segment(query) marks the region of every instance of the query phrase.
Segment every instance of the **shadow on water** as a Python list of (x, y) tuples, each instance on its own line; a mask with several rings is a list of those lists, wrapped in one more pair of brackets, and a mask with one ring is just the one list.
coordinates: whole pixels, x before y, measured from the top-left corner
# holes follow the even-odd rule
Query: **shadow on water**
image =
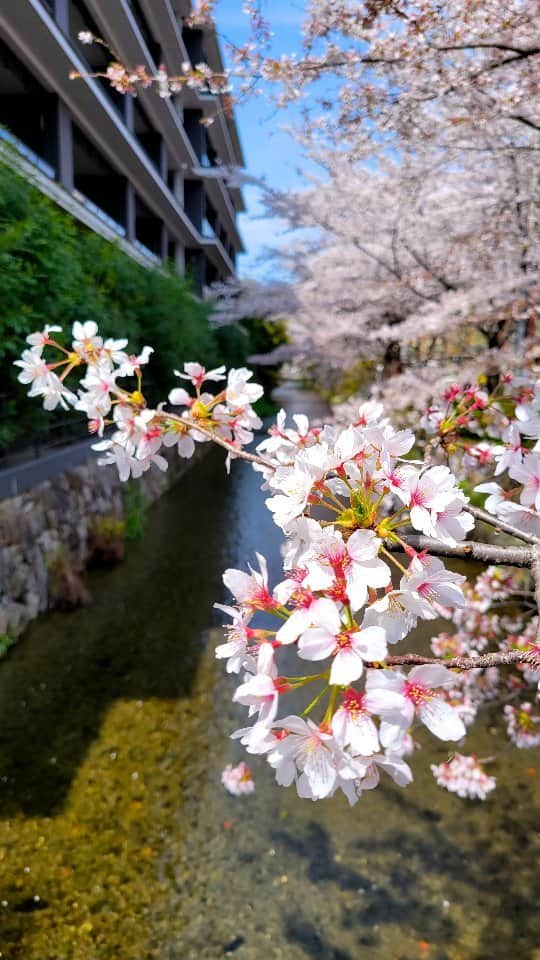
[(180, 496), (175, 489), (152, 509), (152, 520), (143, 541), (132, 546), (122, 567), (94, 575), (91, 586), (97, 600), (89, 607), (70, 614), (53, 614), (35, 624), (0, 669), (0, 768), (3, 786), (0, 792), (0, 816), (9, 817), (19, 810), (28, 815), (50, 815), (61, 807), (73, 777), (98, 731), (106, 708), (116, 699), (188, 698), (202, 648), (201, 636), (211, 623), (213, 601), (223, 593), (220, 578), (224, 558), (227, 528), (234, 520), (235, 500), (218, 451), (211, 453), (182, 479)]
[[(334, 927), (354, 934), (359, 947), (377, 948), (385, 926), (402, 929), (423, 947), (431, 960), (449, 960), (463, 934), (462, 919), (457, 923), (452, 914), (462, 903), (474, 910), (479, 933), (473, 952), (462, 955), (480, 960), (511, 957), (520, 960), (536, 960), (538, 954), (532, 945), (538, 942), (538, 904), (540, 881), (529, 846), (531, 839), (538, 837), (538, 813), (531, 785), (522, 782), (519, 809), (515, 793), (500, 786), (497, 801), (481, 820), (476, 816), (469, 820), (470, 808), (457, 821), (448, 814), (454, 804), (442, 801), (443, 812), (435, 811), (387, 786), (381, 810), (381, 827), (377, 830), (373, 807), (368, 813), (366, 825), (350, 823), (346, 831), (351, 862), (344, 864), (337, 852), (341, 835), (318, 820), (296, 820), (286, 829), (275, 829), (269, 834), (279, 856), (298, 865), (313, 888), (327, 888), (329, 897), (337, 898), (338, 892), (351, 892), (356, 903), (344, 906)], [(283, 934), (290, 943), (301, 946), (307, 956), (331, 960), (350, 956), (324, 940), (319, 926), (303, 915), (289, 914), (283, 918)], [(452, 901), (434, 899), (433, 890), (447, 889)], [(398, 960), (408, 960), (414, 956), (405, 951), (391, 954)], [(381, 943), (379, 957), (387, 956)], [(356, 869), (355, 863), (365, 865), (365, 869)]]
[[(267, 511), (261, 511), (260, 477), (246, 463), (234, 463), (232, 480), (225, 472), (223, 452), (215, 449), (192, 468), (174, 489), (153, 507), (143, 540), (131, 546), (126, 561), (114, 570), (94, 574), (90, 583), (96, 602), (81, 611), (48, 615), (34, 624), (0, 669), (0, 818), (9, 818), (19, 810), (29, 816), (48, 816), (61, 809), (75, 774), (99, 730), (105, 710), (117, 699), (189, 698), (206, 630), (223, 619), (212, 614), (214, 601), (226, 598), (220, 576), (227, 565), (245, 566), (261, 549), (268, 555), (271, 574), (277, 580), (281, 536)], [(301, 407), (305, 395), (283, 385), (278, 400), (294, 408), (294, 397)], [(314, 396), (309, 400), (315, 412), (324, 413), (325, 405)]]

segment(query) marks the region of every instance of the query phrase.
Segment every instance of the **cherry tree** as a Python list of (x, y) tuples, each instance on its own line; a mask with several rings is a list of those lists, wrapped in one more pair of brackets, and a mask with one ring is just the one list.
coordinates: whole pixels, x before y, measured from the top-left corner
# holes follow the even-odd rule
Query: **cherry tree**
[[(281, 786), (295, 785), (299, 796), (319, 801), (341, 790), (352, 806), (387, 775), (404, 788), (414, 777), (407, 758), (414, 752), (414, 730), (421, 724), (438, 740), (461, 744), (483, 703), (501, 700), (509, 737), (519, 749), (539, 743), (540, 712), (535, 704), (540, 675), (540, 383), (515, 383), (510, 374), (489, 393), (478, 387), (454, 387), (425, 416), (424, 428), (431, 436), (422, 462), (410, 456), (417, 439), (410, 429), (395, 429), (379, 403), (363, 402), (345, 428), (333, 423), (315, 427), (298, 414), (288, 426), (284, 410), (254, 453), (244, 449), (262, 424), (251, 406), (264, 393), (247, 368), (206, 370), (197, 362), (186, 362), (167, 401), (148, 407), (142, 379), (153, 350), (147, 346), (137, 355), (127, 353), (127, 340), (103, 340), (95, 323), (75, 323), (67, 343), (57, 327), (30, 334), (18, 365), (20, 382), (51, 411), (59, 405), (86, 413), (102, 466), (114, 466), (123, 481), (152, 469), (167, 469), (166, 448), (174, 448), (182, 458), (192, 457), (196, 444), (212, 441), (227, 451), (227, 469), (236, 458), (246, 459), (261, 475), (267, 506), (285, 537), (282, 580), (270, 584), (265, 557), (257, 553), (257, 566), (225, 571), (223, 581), (232, 599), (218, 608), (227, 616), (227, 640), (215, 650), (230, 674), (240, 675), (233, 699), (252, 720), (233, 734), (251, 754), (265, 757)], [(496, 784), (475, 756), (458, 753), (432, 770), (439, 784), (463, 796), (484, 799)], [(487, 497), (484, 511), (472, 506), (459, 484), (450, 462), (459, 446), (474, 467), (489, 464), (497, 479), (476, 485)], [(418, 623), (442, 617), (453, 618), (457, 631), (432, 638), (432, 656), (402, 648)], [(467, 587), (464, 576), (447, 568), (441, 557), (464, 557), (495, 564)], [(253, 792), (253, 778), (245, 763), (223, 771), (223, 785), (236, 796)], [(468, 539), (477, 520), (509, 535), (518, 545), (504, 546)], [(287, 695), (307, 693), (301, 713), (287, 712)], [(282, 654), (287, 652), (298, 672), (281, 673)], [(503, 603), (503, 617), (492, 607)]]
[[(120, 91), (135, 93), (139, 86), (155, 86), (160, 96), (177, 96), (186, 85), (208, 89), (221, 97), (224, 110), (243, 97), (270, 90), (281, 106), (301, 100), (305, 124), (296, 134), (325, 171), (322, 181), (292, 195), (266, 191), (269, 210), (291, 224), (319, 231), (316, 241), (297, 242), (280, 256), (296, 281), (291, 325), (298, 343), (316, 355), (327, 355), (332, 340), (337, 354), (354, 341), (366, 348), (366, 330), (372, 343), (367, 352), (381, 350), (399, 367), (402, 341), (410, 343), (416, 331), (433, 338), (471, 316), (492, 347), (503, 345), (517, 323), (531, 327), (535, 296), (529, 292), (538, 266), (538, 185), (540, 29), (535, 2), (508, 0), (502, 3), (458, 0), (442, 5), (432, 0), (306, 0), (301, 49), (289, 55), (274, 56), (271, 29), (255, 0), (245, 3), (246, 43), (229, 47), (228, 73), (215, 75), (206, 64), (162, 65), (155, 77), (145, 68), (112, 63), (105, 75)], [(218, 318), (238, 317), (240, 309), (268, 316), (275, 289), (251, 291), (218, 304)], [(219, 2), (201, 0), (186, 19), (186, 25), (212, 31), (219, 25)], [(496, 303), (481, 301), (486, 289), (497, 292)], [(105, 42), (85, 32), (84, 42)], [(530, 301), (530, 313), (524, 318), (523, 299)]]
[[(533, 332), (529, 322), (535, 309), (539, 254), (538, 231), (539, 188), (533, 153), (467, 154), (459, 164), (451, 163), (437, 151), (425, 150), (409, 160), (382, 157), (374, 169), (356, 162), (348, 155), (319, 151), (316, 158), (325, 163), (325, 173), (306, 189), (283, 193), (266, 190), (267, 212), (286, 221), (293, 232), (292, 242), (273, 251), (283, 270), (295, 278), (288, 306), (292, 339), (321, 356), (332, 354), (340, 366), (345, 348), (366, 357), (400, 358), (402, 345), (425, 337), (433, 339), (471, 323), (481, 331), (489, 348), (503, 345), (511, 336)], [(240, 317), (261, 311), (271, 316), (275, 290), (258, 287), (245, 290), (232, 304), (222, 297), (218, 306), (220, 316)]]
[[(288, 424), (283, 410), (256, 452), (245, 449), (261, 425), (252, 405), (263, 393), (248, 369), (207, 371), (192, 361), (176, 372), (182, 383), (157, 407), (148, 407), (142, 383), (151, 348), (131, 356), (124, 341), (103, 341), (95, 324), (75, 324), (70, 344), (50, 329), (29, 336), (19, 378), (48, 409), (73, 407), (87, 414), (102, 464), (116, 467), (122, 480), (167, 467), (164, 447), (190, 458), (197, 443), (213, 441), (227, 451), (227, 469), (240, 457), (260, 472), (268, 508), (285, 537), (282, 580), (271, 584), (263, 554), (246, 569), (225, 571), (227, 639), (215, 652), (238, 682), (232, 699), (247, 712), (248, 722), (233, 734), (250, 753), (266, 758), (281, 786), (295, 785), (299, 794), (317, 801), (342, 790), (351, 805), (388, 775), (401, 787), (411, 782), (415, 730), (422, 724), (435, 738), (461, 746), (468, 728), (484, 705), (499, 703), (510, 740), (520, 749), (540, 743), (537, 695), (540, 672), (540, 386), (528, 377), (503, 376), (450, 384), (438, 401), (431, 400), (417, 431), (391, 421), (378, 400), (349, 403), (343, 421), (313, 426), (301, 415)], [(305, 98), (305, 123), (298, 136), (325, 173), (301, 192), (268, 194), (269, 208), (305, 233), (279, 255), (296, 280), (292, 289), (225, 291), (218, 320), (233, 312), (290, 313), (292, 333), (315, 354), (343, 362), (344, 348), (377, 358), (423, 337), (435, 339), (472, 322), (493, 349), (515, 350), (514, 330), (532, 334), (538, 278), (538, 89), (540, 38), (536, 4), (522, 0), (438, 3), (433, 0), (312, 0), (306, 4), (304, 47), (296, 56), (272, 57), (272, 36), (255, 2), (246, 3), (250, 32), (245, 45), (233, 51), (229, 75), (215, 76), (205, 64), (184, 64), (177, 75), (163, 66), (154, 78), (145, 68), (112, 63), (106, 76), (123, 93), (154, 84), (162, 97), (177, 95), (186, 84), (210, 89), (224, 98), (247, 95), (261, 80), (274, 85), (279, 104)], [(483, 799), (496, 783), (477, 758), (460, 752), (432, 769), (439, 784), (463, 796)], [(431, 656), (412, 649), (416, 624), (443, 616), (453, 621), (454, 631), (433, 636)], [(223, 784), (234, 794), (253, 792), (252, 776), (245, 765), (224, 771)], [(452, 556), (490, 564), (471, 584), (444, 564)], [(205, 0), (194, 10), (189, 23), (211, 30), (215, 2)], [(481, 535), (487, 529), (511, 541), (502, 546)], [(471, 490), (486, 498), (482, 510), (469, 502)]]

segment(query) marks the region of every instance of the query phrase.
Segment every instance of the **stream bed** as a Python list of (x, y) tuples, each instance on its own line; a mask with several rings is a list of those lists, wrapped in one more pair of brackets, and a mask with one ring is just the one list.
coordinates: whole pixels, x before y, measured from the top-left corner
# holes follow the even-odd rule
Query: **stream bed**
[[(281, 536), (264, 507), (259, 478), (246, 463), (233, 463), (231, 480), (225, 474), (222, 451), (212, 452), (152, 508), (144, 539), (130, 547), (123, 565), (91, 575), (92, 606), (70, 613), (52, 613), (38, 620), (0, 666), (0, 957), (14, 960), (213, 960), (227, 956), (253, 960), (540, 960), (538, 751), (506, 750), (488, 770), (498, 777), (498, 788), (482, 803), (462, 800), (437, 788), (428, 765), (448, 758), (448, 748), (426, 735), (413, 762), (415, 782), (404, 791), (387, 779), (350, 810), (343, 795), (314, 804), (276, 786), (265, 762), (250, 758), (257, 789), (252, 797), (234, 798), (225, 793), (219, 778), (226, 763), (242, 760), (242, 749), (228, 738), (245, 713), (231, 704), (232, 683), (212, 654), (221, 637), (213, 602), (227, 600), (220, 576), (227, 566), (245, 566), (257, 549), (268, 556), (272, 583), (279, 577)], [(285, 384), (278, 399), (294, 412), (325, 413), (317, 397)], [(469, 738), (464, 752), (493, 755), (498, 733), (488, 717)]]

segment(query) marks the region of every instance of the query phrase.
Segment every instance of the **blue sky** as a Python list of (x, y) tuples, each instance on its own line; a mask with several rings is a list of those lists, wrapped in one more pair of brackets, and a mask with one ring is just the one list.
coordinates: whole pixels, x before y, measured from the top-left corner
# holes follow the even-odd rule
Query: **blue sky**
[[(282, 128), (295, 122), (300, 116), (299, 105), (290, 106), (286, 111), (276, 110), (264, 96), (256, 96), (236, 107), (236, 117), (245, 154), (248, 173), (266, 180), (271, 186), (282, 188), (301, 186), (303, 181), (300, 170), (308, 167), (295, 140)], [(276, 270), (263, 256), (265, 247), (274, 245), (283, 237), (284, 224), (277, 219), (258, 219), (261, 209), (258, 188), (248, 185), (244, 190), (247, 213), (241, 216), (239, 222), (247, 252), (239, 258), (238, 268), (241, 275), (269, 279)], [(301, 29), (304, 6), (303, 0), (267, 0), (263, 5), (263, 12), (271, 24), (274, 35), (272, 46), (273, 52), (278, 54), (299, 51), (301, 44)], [(247, 19), (242, 13), (242, 0), (220, 0), (217, 7), (217, 32), (234, 43), (245, 41), (247, 33)]]

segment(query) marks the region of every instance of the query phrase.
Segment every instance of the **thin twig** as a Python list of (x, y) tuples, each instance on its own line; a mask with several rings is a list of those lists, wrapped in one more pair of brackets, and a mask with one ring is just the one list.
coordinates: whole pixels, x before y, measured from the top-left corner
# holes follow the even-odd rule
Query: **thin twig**
[(255, 463), (273, 471), (276, 469), (275, 465), (264, 458), (237, 447), (232, 443), (221, 437), (215, 432), (201, 424), (199, 420), (192, 420), (188, 418), (180, 417), (172, 413), (167, 412), (160, 415), (162, 419), (178, 421), (184, 427), (195, 430), (207, 436), (214, 442), (225, 449), (236, 458), (243, 459), (251, 463)]
[(508, 533), (517, 538), (525, 542), (533, 544), (540, 544), (540, 537), (527, 533), (499, 518), (492, 515), (481, 509), (468, 504), (466, 510), (470, 513), (477, 519), (495, 528)]

